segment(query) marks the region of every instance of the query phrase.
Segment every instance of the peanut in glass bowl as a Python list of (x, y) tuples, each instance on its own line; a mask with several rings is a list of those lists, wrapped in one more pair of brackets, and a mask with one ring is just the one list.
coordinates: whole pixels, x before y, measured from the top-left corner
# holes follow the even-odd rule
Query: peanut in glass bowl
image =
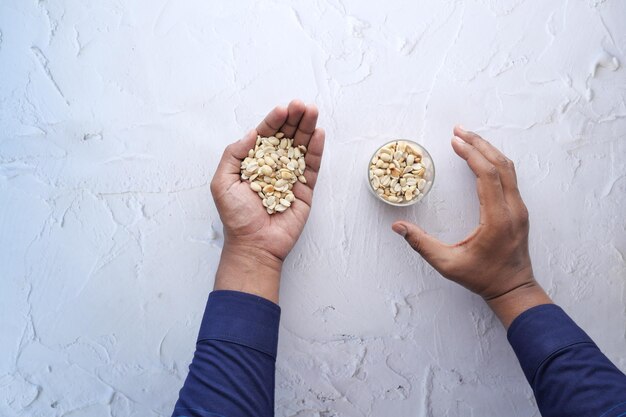
[[(426, 149), (414, 141), (403, 139), (398, 139), (386, 143), (379, 147), (368, 161), (367, 173), (368, 187), (374, 196), (379, 200), (389, 205), (403, 207), (415, 204), (427, 195), (432, 187), (435, 176), (435, 168), (432, 158)], [(383, 153), (390, 156), (381, 156)], [(411, 162), (410, 167), (406, 164)], [(408, 155), (413, 155), (412, 159)]]

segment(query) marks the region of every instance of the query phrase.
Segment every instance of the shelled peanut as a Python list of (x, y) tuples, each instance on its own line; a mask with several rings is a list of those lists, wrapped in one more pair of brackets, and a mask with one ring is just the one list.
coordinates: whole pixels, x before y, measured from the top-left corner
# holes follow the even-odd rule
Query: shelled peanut
[(394, 141), (380, 148), (370, 162), (369, 175), (370, 183), (375, 193), (385, 200), (395, 204), (407, 203), (417, 198), (428, 182), (425, 178), (426, 168), (422, 163), (422, 154), (405, 141)]
[(283, 132), (278, 132), (274, 136), (264, 137), (258, 136), (255, 147), (248, 152), (248, 156), (241, 162), (241, 179), (250, 181), (250, 188), (258, 194), (267, 212), (271, 214), (287, 210), (295, 200), (292, 189), (295, 182), (307, 183), (304, 174), (306, 168), (305, 155), (307, 150), (304, 145), (293, 147), (293, 139), (284, 137)]

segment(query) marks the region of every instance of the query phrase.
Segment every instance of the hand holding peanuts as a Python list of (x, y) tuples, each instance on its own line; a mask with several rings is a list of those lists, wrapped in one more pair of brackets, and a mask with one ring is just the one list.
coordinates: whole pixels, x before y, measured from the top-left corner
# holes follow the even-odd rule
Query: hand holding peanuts
[[(288, 107), (277, 107), (267, 115), (261, 123), (241, 140), (227, 146), (211, 183), (211, 191), (224, 227), (224, 246), (215, 284), (215, 289), (230, 289), (254, 293), (276, 302), (278, 295), (278, 283), (282, 262), (295, 244), (301, 233), (309, 214), (324, 146), (324, 131), (316, 126), (319, 110), (314, 106), (306, 106), (301, 101), (293, 100)], [(290, 205), (288, 210), (270, 216), (267, 203), (262, 204), (249, 182), (241, 179), (242, 162), (255, 147), (258, 136), (270, 137), (281, 131), (285, 137), (294, 139), (293, 146), (302, 145), (308, 149), (305, 157), (306, 167), (303, 178), (295, 183), (288, 196)]]

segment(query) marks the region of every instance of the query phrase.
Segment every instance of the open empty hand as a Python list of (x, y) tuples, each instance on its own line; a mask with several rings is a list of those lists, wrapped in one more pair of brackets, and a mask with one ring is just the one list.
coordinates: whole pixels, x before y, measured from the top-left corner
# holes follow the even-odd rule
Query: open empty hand
[(452, 144), (454, 151), (466, 161), (475, 175), (480, 206), (480, 219), (478, 227), (463, 241), (451, 245), (445, 244), (426, 233), (416, 225), (402, 221), (392, 224), (393, 230), (404, 236), (410, 245), (443, 276), (462, 285), (485, 299), (500, 317), (506, 326), (519, 311), (535, 304), (542, 304), (551, 302), (534, 279), (528, 248), (528, 237), (529, 229), (528, 212), (518, 190), (516, 173), (512, 162), (496, 148), (478, 135), (456, 127)]

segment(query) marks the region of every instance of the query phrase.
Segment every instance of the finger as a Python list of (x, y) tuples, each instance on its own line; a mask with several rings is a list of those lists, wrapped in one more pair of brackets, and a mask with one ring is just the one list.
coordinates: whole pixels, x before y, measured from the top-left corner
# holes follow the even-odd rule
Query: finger
[(286, 222), (291, 225), (297, 224), (304, 225), (307, 219), (310, 212), (310, 205), (300, 200), (295, 200), (291, 205), (289, 210), (278, 214), (280, 217), (284, 217)]
[(309, 142), (310, 141), (315, 130), (318, 117), (319, 113), (317, 106), (313, 104), (307, 106), (304, 114), (297, 128), (294, 138), (294, 145), (296, 146), (301, 145), (308, 146)]
[(509, 193), (517, 194), (517, 180), (513, 162), (508, 158), (498, 149), (489, 142), (474, 132), (465, 131), (461, 126), (454, 127), (454, 134), (473, 146), (481, 152), (498, 170), (505, 197)]
[(461, 126), (455, 126), (454, 131), (455, 135), (459, 137), (479, 150), (498, 170), (505, 200), (509, 206), (517, 213), (521, 215), (526, 211), (525, 207), (519, 191), (514, 163), (508, 158), (498, 149), (489, 142), (474, 132), (465, 131)]
[(257, 136), (257, 131), (252, 128), (242, 139), (227, 146), (224, 151), (213, 178), (212, 183), (212, 187), (218, 187), (221, 189), (226, 189), (231, 185), (239, 180), (241, 166), (241, 162), (247, 155), (249, 150), (254, 148)]
[(417, 252), (432, 266), (444, 276), (446, 273), (446, 262), (450, 257), (452, 249), (449, 245), (447, 245), (423, 231), (420, 227), (408, 222), (399, 221), (392, 224), (392, 230), (404, 237), (411, 247)]
[(309, 143), (309, 147), (305, 156), (306, 166), (304, 174), (306, 181), (304, 184), (299, 182), (295, 184), (293, 190), (296, 197), (305, 202), (310, 206), (312, 202), (313, 190), (316, 184), (321, 164), (325, 141), (325, 134), (324, 130), (320, 128), (316, 128)]
[(297, 200), (303, 202), (310, 208), (312, 204), (313, 194), (313, 189), (307, 185), (299, 182), (296, 182), (293, 187), (292, 190)]
[(288, 109), (283, 106), (277, 106), (271, 111), (257, 127), (258, 134), (264, 137), (268, 137), (273, 135), (278, 132), (283, 125), (287, 119), (288, 113)]
[(293, 137), (302, 118), (305, 113), (306, 107), (304, 103), (300, 100), (292, 100), (288, 106), (288, 116), (284, 124), (280, 127), (280, 131), (284, 133), (287, 138), (293, 138)]
[(467, 162), (470, 168), (476, 176), (477, 189), (481, 210), (481, 222), (487, 218), (501, 213), (505, 203), (502, 187), (498, 171), (496, 167), (484, 157), (480, 151), (468, 143), (457, 137), (452, 138), (452, 146), (455, 152)]
[(324, 129), (320, 128), (316, 128), (313, 133), (308, 143), (307, 152), (305, 156), (306, 168), (305, 174), (307, 172), (311, 172), (318, 173), (320, 169), (325, 143), (325, 133)]

